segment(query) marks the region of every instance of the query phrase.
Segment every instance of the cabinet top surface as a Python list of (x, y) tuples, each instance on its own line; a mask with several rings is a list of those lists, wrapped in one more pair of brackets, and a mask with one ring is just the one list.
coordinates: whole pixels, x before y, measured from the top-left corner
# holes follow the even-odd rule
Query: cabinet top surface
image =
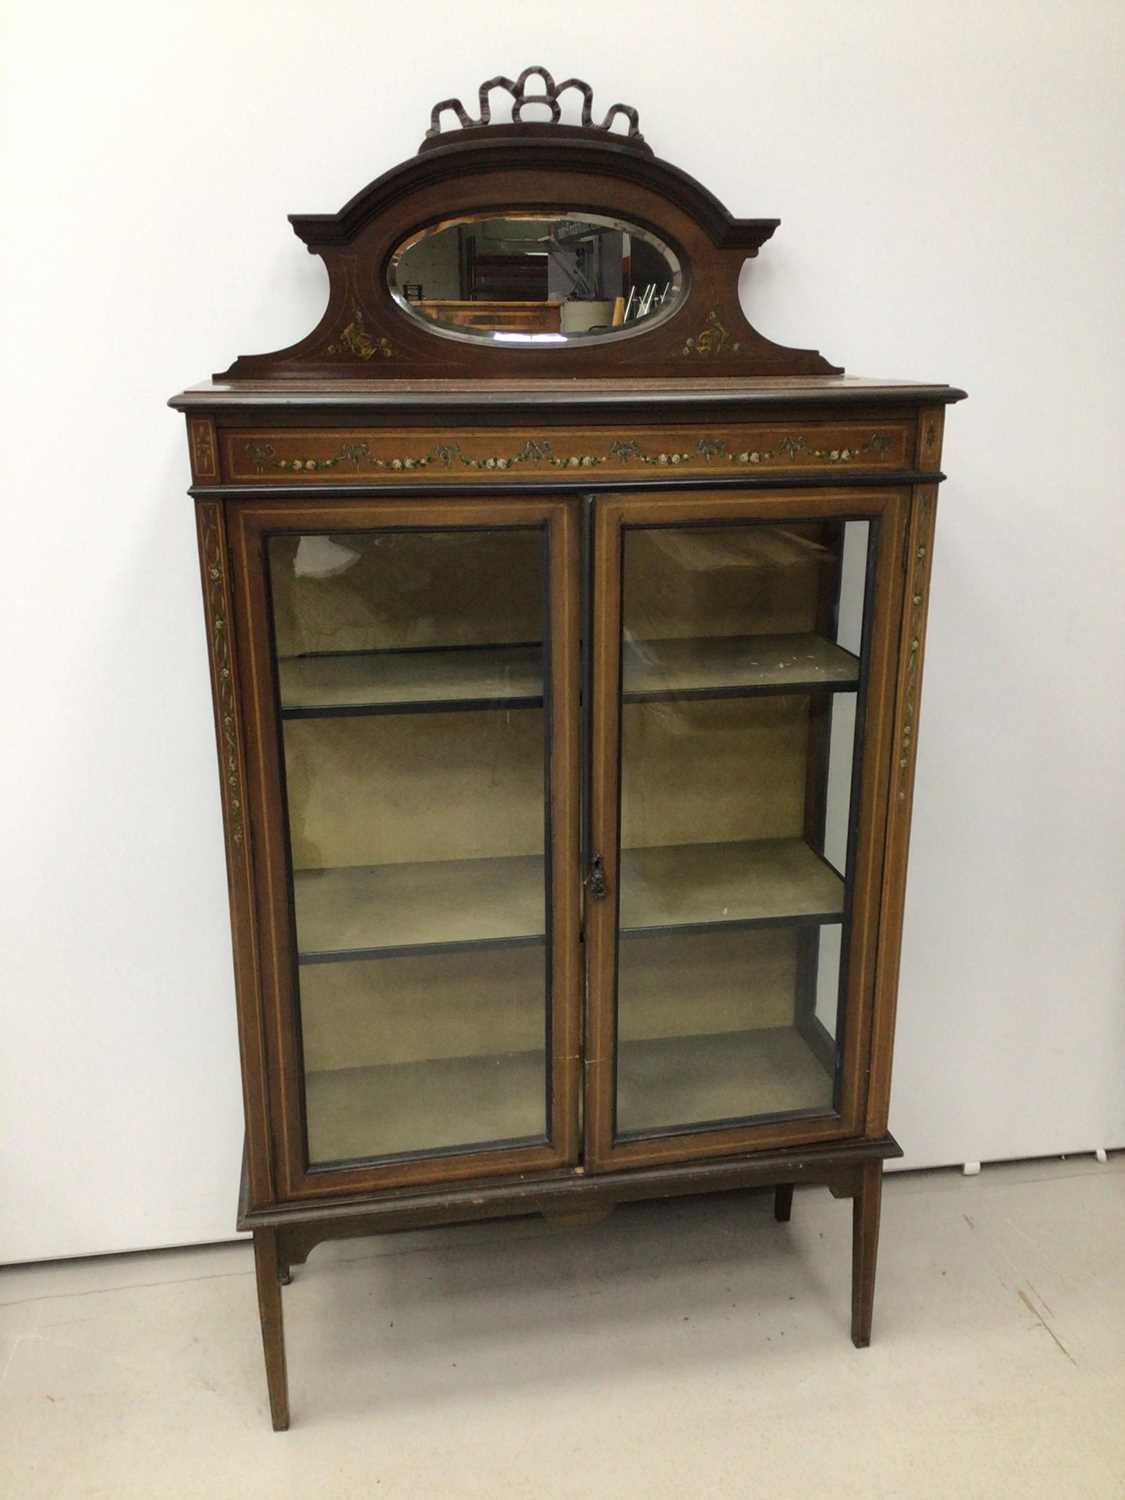
[(551, 378), (511, 380), (451, 379), (384, 380), (333, 378), (203, 381), (173, 396), (168, 404), (180, 411), (307, 408), (380, 410), (473, 408), (477, 409), (640, 406), (660, 408), (668, 405), (762, 407), (814, 404), (948, 404), (964, 399), (966, 392), (946, 384), (840, 376), (734, 376), (696, 377), (686, 380), (663, 378)]

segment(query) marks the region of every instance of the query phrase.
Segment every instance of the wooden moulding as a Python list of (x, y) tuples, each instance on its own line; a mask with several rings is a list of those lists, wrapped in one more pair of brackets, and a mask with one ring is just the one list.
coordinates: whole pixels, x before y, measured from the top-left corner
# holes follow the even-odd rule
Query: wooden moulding
[(221, 415), (245, 426), (261, 421), (345, 428), (375, 416), (457, 423), (454, 413), (469, 414), (472, 425), (514, 425), (526, 416), (549, 423), (588, 417), (599, 422), (652, 419), (670, 423), (701, 413), (711, 423), (744, 420), (749, 413), (771, 414), (790, 407), (808, 417), (817, 408), (822, 418), (908, 415), (915, 406), (939, 407), (965, 399), (965, 391), (946, 384), (840, 376), (773, 377), (715, 376), (696, 368), (672, 378), (593, 376), (581, 378), (509, 378), (482, 385), (479, 380), (440, 378), (337, 378), (320, 376), (202, 381), (172, 396), (167, 404), (175, 410)]
[(253, 1209), (249, 1206), (245, 1162), (237, 1221), (238, 1230), (274, 1229), (282, 1232), (283, 1260), (300, 1264), (314, 1246), (324, 1240), (419, 1229), (531, 1214), (574, 1214), (615, 1207), (618, 1203), (784, 1184), (829, 1185), (840, 1198), (857, 1194), (864, 1167), (902, 1156), (901, 1148), (889, 1133), (875, 1137), (791, 1150), (760, 1151), (739, 1157), (585, 1175), (581, 1171), (504, 1181), (482, 1181), (430, 1190), (385, 1191), (377, 1196)]

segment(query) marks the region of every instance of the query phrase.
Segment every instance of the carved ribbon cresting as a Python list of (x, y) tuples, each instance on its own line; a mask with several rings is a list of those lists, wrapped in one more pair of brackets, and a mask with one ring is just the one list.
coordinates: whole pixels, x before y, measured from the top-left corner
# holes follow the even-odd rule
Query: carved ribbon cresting
[(237, 712), (229, 622), (226, 578), (224, 572), (224, 551), (220, 529), (220, 507), (208, 504), (199, 507), (199, 527), (205, 586), (205, 602), (219, 726), (219, 752), (223, 798), (228, 835), (233, 845), (240, 850), (244, 842), (243, 803), (238, 751)]
[[(479, 115), (475, 118), (468, 113), (459, 98), (448, 98), (434, 105), (426, 138), (433, 139), (441, 135), (441, 116), (447, 111), (455, 114), (462, 129), (485, 129), (492, 124), (490, 95), (494, 89), (504, 89), (512, 98), (512, 121), (523, 124), (523, 112), (529, 108), (547, 109), (552, 125), (561, 123), (561, 96), (574, 90), (582, 97), (580, 121), (582, 127), (611, 133), (615, 120), (620, 116), (628, 126), (628, 139), (638, 144), (643, 143), (636, 109), (622, 103), (612, 104), (600, 125), (595, 123), (592, 116), (593, 90), (585, 80), (570, 78), (557, 84), (548, 70), (538, 64), (522, 70), (516, 81), (500, 75), (484, 81), (478, 88)], [(528, 91), (527, 84), (532, 77), (541, 82), (543, 92), (534, 94)]]

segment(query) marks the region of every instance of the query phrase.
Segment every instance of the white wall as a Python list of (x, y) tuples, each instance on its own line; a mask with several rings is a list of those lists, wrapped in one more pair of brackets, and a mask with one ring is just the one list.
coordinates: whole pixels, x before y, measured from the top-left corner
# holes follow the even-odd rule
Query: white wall
[(913, 1165), (1071, 1151), (1125, 1143), (1125, 982), (1121, 906), (1125, 877), (1122, 418), (1122, 9), (1118, 1), (776, 0), (654, 8), (650, 0), (567, 0), (498, 8), (496, 25), (458, 3), (105, 2), (9, 7), (4, 260), (9, 357), (5, 389), (3, 939), (0, 1075), (0, 1260), (55, 1256), (222, 1238), (231, 1232), (240, 1147), (240, 1111), (216, 778), (184, 437), (164, 398), (239, 354), (275, 347), (305, 333), (323, 306), (324, 275), (286, 226), (286, 212), (330, 210), (418, 145), (433, 101), (532, 62), (592, 79), (600, 102), (632, 101), (655, 148), (701, 178), (737, 213), (784, 219), (745, 284), (753, 321), (783, 343), (813, 343), (854, 372), (961, 382), (972, 399), (950, 413), (925, 694), (892, 1122)]

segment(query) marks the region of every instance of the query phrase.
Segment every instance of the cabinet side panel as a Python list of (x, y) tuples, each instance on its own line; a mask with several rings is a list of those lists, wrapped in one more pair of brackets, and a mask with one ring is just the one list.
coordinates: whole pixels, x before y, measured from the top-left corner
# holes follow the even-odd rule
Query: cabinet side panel
[(208, 500), (195, 505), (220, 775), (246, 1129), (246, 1154), (251, 1207), (272, 1202), (273, 1192), (265, 1093), (265, 1071), (259, 1002), (260, 980), (254, 913), (252, 860), (249, 827), (245, 815), (245, 762), (230, 592), (229, 561), (222, 505)]
[(937, 500), (937, 486), (922, 486), (913, 490), (906, 554), (905, 600), (902, 615), (885, 860), (878, 945), (875, 1016), (872, 1037), (867, 1116), (867, 1133), (885, 1131), (888, 1115), (900, 958), (924, 651)]

